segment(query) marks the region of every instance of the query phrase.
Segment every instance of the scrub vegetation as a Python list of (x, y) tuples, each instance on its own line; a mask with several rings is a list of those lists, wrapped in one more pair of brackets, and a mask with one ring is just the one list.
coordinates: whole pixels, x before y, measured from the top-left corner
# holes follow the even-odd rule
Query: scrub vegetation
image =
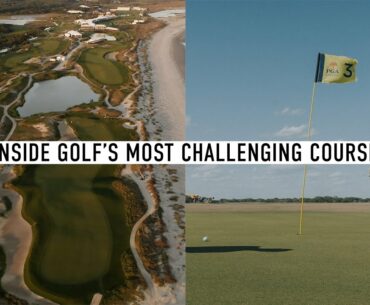
[(26, 77), (21, 77), (23, 76), (16, 78), (12, 83), (11, 87), (6, 91), (0, 93), (0, 105), (7, 105), (11, 103), (17, 96), (19, 92), (23, 90), (26, 86), (28, 82), (28, 78)]

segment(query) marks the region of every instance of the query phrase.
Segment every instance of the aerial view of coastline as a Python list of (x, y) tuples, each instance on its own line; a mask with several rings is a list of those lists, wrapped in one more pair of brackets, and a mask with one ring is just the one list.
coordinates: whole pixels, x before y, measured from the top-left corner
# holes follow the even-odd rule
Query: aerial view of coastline
[[(5, 141), (98, 141), (183, 140), (185, 127), (184, 93), (185, 1), (128, 1), (20, 0), (14, 1), (0, 0), (0, 140)], [(184, 217), (184, 170), (182, 166), (114, 165), (19, 165), (0, 167), (0, 304), (57, 304), (66, 305), (105, 304), (147, 304), (152, 305), (185, 304)]]

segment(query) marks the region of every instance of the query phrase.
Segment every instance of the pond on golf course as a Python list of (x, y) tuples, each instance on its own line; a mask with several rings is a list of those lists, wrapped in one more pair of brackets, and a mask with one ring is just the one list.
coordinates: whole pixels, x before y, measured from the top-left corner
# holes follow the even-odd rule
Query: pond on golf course
[(99, 95), (92, 91), (90, 87), (75, 76), (66, 76), (58, 79), (36, 82), (32, 87), (25, 95), (25, 104), (17, 109), (21, 117), (26, 117), (38, 113), (57, 112), (64, 111), (73, 106), (92, 101), (90, 100), (96, 101), (99, 99)]
[(11, 16), (1, 16), (0, 19), (0, 24), (4, 24), (17, 25), (23, 26), (24, 25), (31, 22), (42, 19), (45, 16), (43, 15), (15, 15)]
[(155, 18), (163, 18), (174, 17), (178, 15), (185, 14), (185, 9), (170, 9), (168, 10), (164, 10), (148, 14), (152, 17)]

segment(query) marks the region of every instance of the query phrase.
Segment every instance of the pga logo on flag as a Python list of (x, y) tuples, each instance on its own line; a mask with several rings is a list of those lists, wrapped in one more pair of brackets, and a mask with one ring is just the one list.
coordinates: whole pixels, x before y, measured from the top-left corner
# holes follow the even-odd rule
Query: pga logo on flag
[(356, 81), (356, 76), (355, 69), (358, 62), (356, 59), (351, 58), (342, 56), (338, 56), (320, 53), (319, 52), (316, 73), (315, 82), (328, 83), (345, 83), (352, 82)]

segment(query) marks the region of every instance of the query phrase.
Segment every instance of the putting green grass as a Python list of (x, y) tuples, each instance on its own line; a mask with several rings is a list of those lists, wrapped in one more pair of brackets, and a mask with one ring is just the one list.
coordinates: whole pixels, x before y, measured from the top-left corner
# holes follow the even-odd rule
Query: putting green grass
[(123, 121), (119, 119), (112, 118), (108, 119), (104, 119), (100, 118), (94, 114), (90, 113), (76, 112), (71, 112), (66, 115), (68, 124), (74, 129), (79, 138), (88, 141), (98, 140), (103, 141), (133, 141), (138, 140), (138, 136), (135, 130), (129, 129), (123, 127)]
[(94, 293), (112, 289), (125, 281), (122, 271), (121, 262), (121, 255), (129, 249), (129, 242), (130, 230), (126, 224), (124, 201), (112, 187), (112, 183), (119, 179), (114, 176), (115, 166), (47, 165), (49, 166), (27, 166), (24, 173), (13, 183), (24, 199), (23, 217), (33, 226), (33, 245), (25, 267), (25, 282), (35, 292), (58, 303), (65, 305), (89, 304)]
[[(133, 204), (142, 204), (143, 199), (136, 184), (125, 185), (129, 190), (124, 194), (113, 188), (113, 184), (125, 183), (117, 176), (120, 167), (112, 165), (36, 165), (25, 167), (25, 171), (12, 183), (22, 196), (24, 204), (22, 212), (23, 216), (33, 227), (32, 247), (25, 266), (25, 282), (32, 291), (61, 305), (89, 305), (95, 293), (108, 294), (117, 287), (132, 286), (133, 277), (127, 279), (123, 271), (122, 258), (125, 254), (130, 254), (129, 240), (131, 229), (128, 225), (127, 211), (131, 210)], [(115, 119), (99, 119), (96, 115), (70, 112), (65, 116), (81, 140), (124, 140), (137, 139), (137, 134), (122, 127), (122, 121)]]
[(48, 38), (46, 39), (41, 39), (36, 42), (40, 44), (37, 47), (42, 55), (50, 56), (55, 54), (62, 53), (70, 45), (70, 41), (65, 39), (55, 38)]
[(129, 71), (127, 67), (121, 63), (110, 60), (104, 58), (105, 54), (116, 51), (122, 49), (122, 45), (116, 43), (116, 44), (111, 43), (111, 45), (109, 48), (103, 47), (96, 47), (89, 49), (84, 50), (81, 54), (79, 60), (78, 58), (78, 63), (83, 67), (85, 75), (91, 80), (96, 83), (105, 85), (110, 86), (118, 86), (128, 82), (129, 80)]
[[(370, 212), (306, 212), (305, 217), (304, 236), (297, 236), (298, 214), (293, 212), (250, 212), (246, 209), (242, 212), (220, 212), (198, 211), (193, 207), (187, 207), (187, 305), (362, 305), (369, 304), (370, 296), (369, 284), (370, 280)], [(202, 236), (209, 236), (209, 242), (202, 242)]]

